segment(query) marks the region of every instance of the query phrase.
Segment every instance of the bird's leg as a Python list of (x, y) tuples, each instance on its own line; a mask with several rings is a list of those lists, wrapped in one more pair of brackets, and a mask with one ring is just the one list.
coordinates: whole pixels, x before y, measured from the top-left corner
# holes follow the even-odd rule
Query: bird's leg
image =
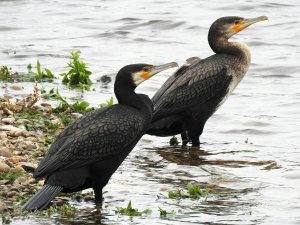
[(182, 134), (181, 132), (182, 145), (185, 146), (186, 146), (189, 140), (188, 139), (188, 135), (186, 130), (183, 130)]
[(192, 146), (195, 147), (200, 147), (200, 136), (196, 136), (198, 137), (194, 137), (190, 138), (192, 139)]
[(101, 204), (103, 200), (102, 193), (102, 186), (101, 188), (99, 187), (94, 187), (93, 190), (94, 190), (95, 198), (95, 203), (97, 204)]

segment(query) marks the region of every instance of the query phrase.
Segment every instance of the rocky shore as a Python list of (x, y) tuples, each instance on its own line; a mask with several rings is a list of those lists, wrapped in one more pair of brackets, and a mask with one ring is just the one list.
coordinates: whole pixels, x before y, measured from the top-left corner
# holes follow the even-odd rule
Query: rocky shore
[[(34, 93), (22, 101), (16, 102), (6, 99), (0, 99), (0, 212), (3, 224), (9, 223), (11, 217), (25, 215), (20, 208), (28, 199), (34, 193), (44, 184), (43, 180), (37, 181), (33, 178), (32, 174), (39, 162), (45, 154), (57, 135), (70, 123), (76, 119), (80, 114), (72, 112), (53, 112), (53, 108), (49, 104), (43, 103), (35, 104), (39, 101), (38, 89), (35, 88)], [(49, 210), (53, 213), (58, 212), (57, 205), (61, 206), (65, 204), (65, 207), (60, 207), (66, 215), (66, 211), (70, 212), (74, 212), (74, 208), (70, 206), (69, 202), (72, 198), (78, 200), (90, 200), (93, 198), (88, 194), (79, 194), (74, 196), (62, 195), (56, 199), (52, 206), (45, 215), (49, 215)]]

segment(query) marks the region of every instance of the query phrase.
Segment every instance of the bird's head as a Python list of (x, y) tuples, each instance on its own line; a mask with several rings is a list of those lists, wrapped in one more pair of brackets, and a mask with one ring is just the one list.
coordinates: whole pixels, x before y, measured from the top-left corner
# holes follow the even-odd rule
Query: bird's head
[(253, 24), (261, 21), (268, 20), (267, 16), (262, 16), (255, 18), (246, 19), (246, 18), (230, 16), (231, 17), (222, 17), (218, 19), (212, 24), (210, 28), (209, 35), (213, 35), (218, 37), (222, 37), (228, 39), (246, 28)]
[(178, 67), (178, 65), (176, 62), (172, 62), (166, 64), (160, 65), (140, 64), (134, 64), (128, 65), (122, 68), (117, 74), (115, 86), (119, 83), (122, 83), (122, 85), (127, 85), (135, 88), (136, 87), (144, 81), (150, 78), (156, 74), (162, 71), (169, 69), (169, 68)]

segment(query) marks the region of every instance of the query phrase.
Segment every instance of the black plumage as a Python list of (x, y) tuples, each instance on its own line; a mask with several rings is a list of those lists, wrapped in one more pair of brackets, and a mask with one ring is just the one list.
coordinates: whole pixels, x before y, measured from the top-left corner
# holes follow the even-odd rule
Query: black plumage
[(151, 128), (146, 132), (151, 135), (166, 136), (181, 134), (183, 140), (183, 144), (187, 144), (188, 141), (192, 141), (192, 146), (199, 146), (200, 142), (199, 138), (203, 131), (204, 125), (208, 119), (229, 96), (244, 76), (249, 67), (251, 58), (249, 49), (246, 45), (240, 42), (229, 42), (228, 39), (240, 31), (252, 24), (267, 19), (266, 17), (260, 17), (252, 19), (246, 19), (238, 17), (224, 17), (217, 20), (211, 25), (208, 36), (208, 40), (211, 47), (215, 54), (205, 59), (194, 58), (187, 60), (191, 64), (180, 67), (165, 83), (158, 91), (152, 99), (154, 106), (154, 111)]
[(62, 132), (51, 146), (45, 157), (40, 163), (38, 167), (34, 173), (34, 177), (38, 179), (46, 177), (45, 184), (42, 189), (33, 196), (22, 208), (26, 210), (44, 209), (59, 192), (73, 192), (82, 190), (88, 188), (93, 188), (95, 193), (95, 199), (98, 203), (102, 201), (102, 189), (107, 183), (111, 176), (117, 169), (139, 140), (148, 128), (151, 121), (153, 109), (153, 105), (148, 96), (141, 94), (136, 94), (134, 91), (137, 85), (160, 71), (176, 66), (176, 63), (170, 63), (159, 66), (155, 66), (144, 64), (136, 64), (123, 67), (118, 73), (116, 79), (114, 88), (119, 104), (95, 110), (87, 114), (76, 121)]

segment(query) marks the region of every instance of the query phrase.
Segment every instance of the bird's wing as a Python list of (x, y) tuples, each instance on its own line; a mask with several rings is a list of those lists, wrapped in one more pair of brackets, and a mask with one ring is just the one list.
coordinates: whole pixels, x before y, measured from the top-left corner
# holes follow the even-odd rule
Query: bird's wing
[(207, 60), (202, 60), (188, 67), (181, 76), (174, 80), (172, 84), (166, 89), (154, 103), (154, 110), (153, 120), (162, 116), (180, 112), (182, 110), (195, 104), (200, 104), (209, 100), (215, 97), (223, 90), (228, 86), (232, 78), (232, 77), (228, 75), (227, 70), (221, 63), (214, 63)]
[(189, 67), (189, 65), (184, 65), (180, 67), (173, 75), (169, 77), (163, 85), (155, 94), (152, 98), (152, 102), (155, 104), (162, 96), (172, 85), (176, 80), (177, 79), (185, 73), (185, 72)]
[(107, 108), (96, 110), (81, 118), (72, 125), (67, 128), (63, 132), (52, 145), (44, 159), (41, 162), (35, 172), (34, 177), (41, 177), (63, 169), (68, 169), (81, 167), (85, 165), (100, 161), (114, 155), (118, 154), (122, 151), (131, 150), (126, 148), (139, 138), (144, 128), (144, 121), (138, 112), (132, 108), (119, 105), (115, 105)]
[(152, 99), (153, 104), (154, 103), (158, 101), (162, 96), (173, 84), (177, 79), (186, 73), (186, 72), (190, 67), (192, 65), (202, 60), (198, 57), (191, 57), (187, 59), (186, 60), (187, 64), (183, 65), (170, 77), (167, 80), (163, 85), (155, 94)]

